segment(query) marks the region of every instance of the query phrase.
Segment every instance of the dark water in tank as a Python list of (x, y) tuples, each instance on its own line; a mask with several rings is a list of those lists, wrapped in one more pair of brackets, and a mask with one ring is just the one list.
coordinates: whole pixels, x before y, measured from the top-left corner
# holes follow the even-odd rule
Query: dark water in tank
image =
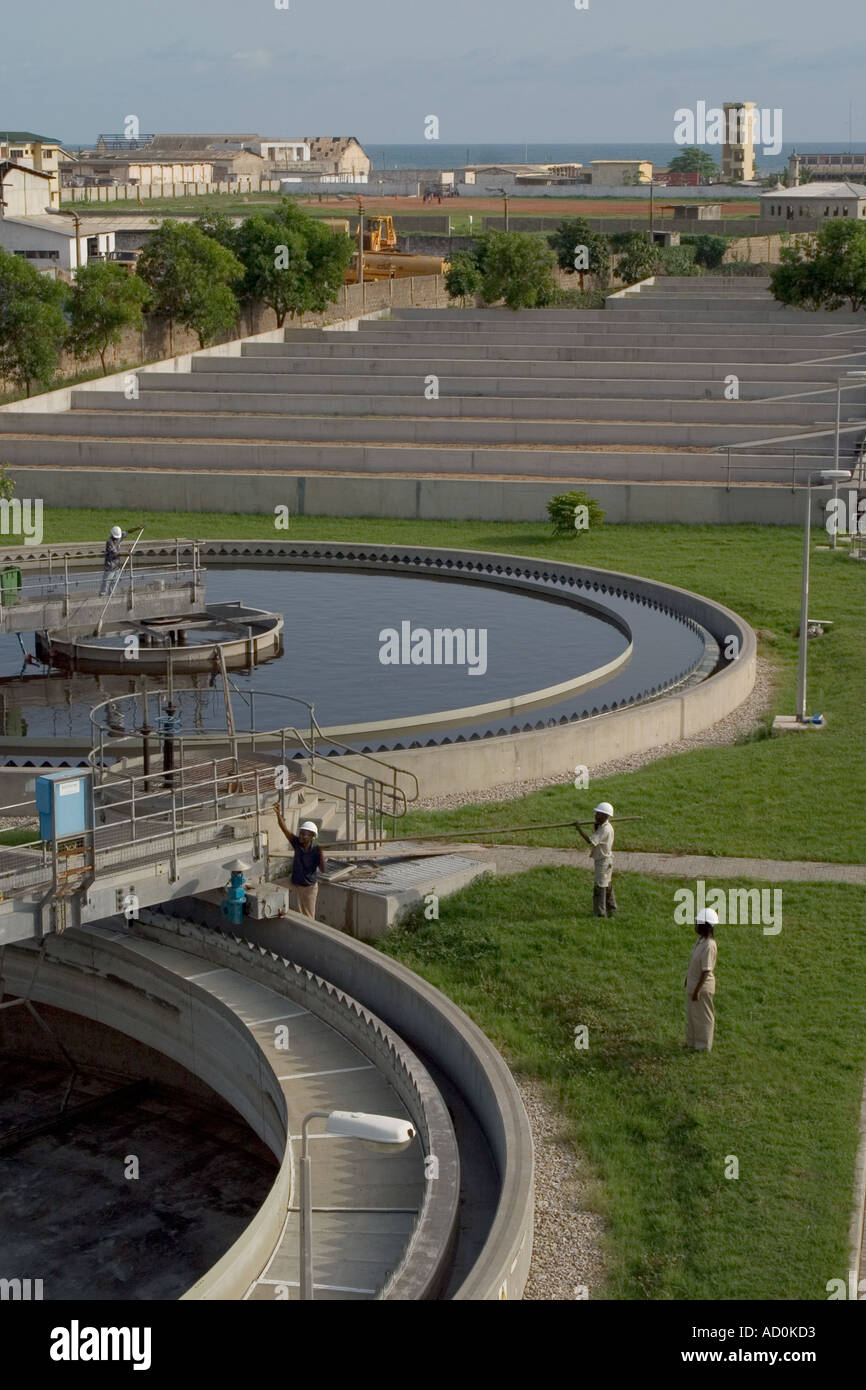
[[(258, 567), (247, 569), (208, 569), (208, 601), (234, 600), (285, 614), (284, 653), (253, 671), (231, 671), (231, 679), (241, 692), (255, 686), (255, 726), (262, 730), (293, 722), (304, 728), (305, 710), (276, 697), (290, 695), (313, 701), (320, 726), (401, 718), (508, 698), (551, 686), (609, 662), (624, 651), (628, 640), (617, 627), (595, 614), (554, 599), (523, 594), (491, 585), (397, 574)], [(41, 668), (27, 667), (23, 675), (21, 649), (15, 636), (0, 637), (0, 725), (10, 735), (87, 737), (91, 705), (143, 688), (144, 679), (79, 674), (46, 678)], [(701, 640), (687, 627), (646, 607), (604, 596), (605, 605), (625, 617), (634, 629), (636, 652), (626, 668), (603, 686), (535, 713), (521, 713), (520, 722), (587, 709), (640, 693), (699, 660)], [(425, 653), (418, 637), (422, 628), (431, 634), (430, 656), (435, 656), (435, 629), (463, 629), (468, 640), (464, 664), (384, 664), (381, 659), (389, 630), (397, 636), (393, 654)], [(203, 673), (177, 682), (192, 687), (180, 702), (186, 731), (210, 726), (219, 703), (211, 676)], [(162, 679), (145, 682), (151, 690), (164, 687)], [(33, 652), (33, 636), (24, 636), (24, 645)]]

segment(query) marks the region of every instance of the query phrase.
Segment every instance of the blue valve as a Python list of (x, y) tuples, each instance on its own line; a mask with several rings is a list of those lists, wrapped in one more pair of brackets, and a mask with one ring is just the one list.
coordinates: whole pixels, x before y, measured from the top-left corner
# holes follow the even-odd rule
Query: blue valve
[(226, 891), (226, 895), (221, 904), (221, 913), (232, 925), (241, 926), (246, 906), (245, 874), (249, 866), (241, 860), (237, 860), (229, 866), (231, 874), (230, 883)]

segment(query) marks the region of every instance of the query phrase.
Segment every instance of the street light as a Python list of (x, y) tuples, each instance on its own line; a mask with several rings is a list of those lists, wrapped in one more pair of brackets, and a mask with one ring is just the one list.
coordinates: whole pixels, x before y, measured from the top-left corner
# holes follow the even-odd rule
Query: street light
[(496, 194), (503, 196), (504, 202), (504, 229), (507, 234), (509, 227), (508, 198), (509, 196), (507, 190), (500, 188), (493, 188), (489, 190)]
[(807, 658), (810, 549), (811, 505), (812, 478), (819, 478), (823, 485), (849, 479), (851, 475), (848, 470), (832, 469), (809, 473), (807, 483), (807, 498), (804, 537), (799, 645), (797, 698), (797, 720), (801, 725), (806, 723), (806, 676)]
[(300, 1163), (300, 1298), (304, 1301), (313, 1301), (312, 1224), (311, 1170), (308, 1148), (308, 1125), (315, 1118), (326, 1119), (325, 1133), (334, 1136), (359, 1139), (374, 1150), (391, 1154), (404, 1150), (413, 1141), (416, 1131), (411, 1122), (394, 1117), (353, 1112), (315, 1110), (306, 1115), (302, 1123), (301, 1135), (302, 1143)]
[[(834, 469), (839, 471), (840, 437), (841, 401), (842, 382), (847, 378), (866, 378), (866, 371), (858, 370), (845, 373), (844, 377), (837, 379), (836, 405), (835, 444)], [(834, 508), (834, 523), (830, 538), (830, 548), (835, 550), (837, 545), (838, 519)], [(836, 502), (838, 490), (838, 478), (834, 483), (834, 503)]]

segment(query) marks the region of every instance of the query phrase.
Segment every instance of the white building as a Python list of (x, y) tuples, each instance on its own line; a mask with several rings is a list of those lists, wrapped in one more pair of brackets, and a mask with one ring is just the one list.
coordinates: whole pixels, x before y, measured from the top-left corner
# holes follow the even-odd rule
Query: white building
[(52, 176), (8, 161), (0, 162), (0, 248), (26, 258), (37, 270), (70, 272), (92, 259), (107, 255), (115, 249), (115, 232), (92, 220), (52, 211), (50, 204)]
[(828, 220), (837, 217), (860, 219), (866, 217), (866, 185), (845, 182), (835, 183), (812, 183), (802, 186), (785, 188), (781, 184), (763, 194), (760, 199), (761, 219), (769, 229), (807, 230), (818, 227)]

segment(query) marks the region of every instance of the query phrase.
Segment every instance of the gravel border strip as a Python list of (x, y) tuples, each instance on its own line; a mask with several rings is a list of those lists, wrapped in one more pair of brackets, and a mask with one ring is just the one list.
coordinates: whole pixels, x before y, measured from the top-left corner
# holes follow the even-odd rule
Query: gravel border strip
[[(705, 747), (733, 745), (740, 737), (756, 728), (762, 716), (773, 704), (777, 682), (775, 667), (771, 662), (758, 656), (755, 685), (748, 699), (733, 712), (706, 731), (686, 739), (598, 764), (589, 769), (592, 782), (616, 774), (634, 771), (661, 758)], [(501, 784), (473, 795), (451, 794), (433, 798), (422, 798), (412, 804), (411, 810), (451, 809), (469, 805), (493, 804), (522, 798), (547, 786), (571, 784), (574, 771), (570, 769), (567, 776)]]

